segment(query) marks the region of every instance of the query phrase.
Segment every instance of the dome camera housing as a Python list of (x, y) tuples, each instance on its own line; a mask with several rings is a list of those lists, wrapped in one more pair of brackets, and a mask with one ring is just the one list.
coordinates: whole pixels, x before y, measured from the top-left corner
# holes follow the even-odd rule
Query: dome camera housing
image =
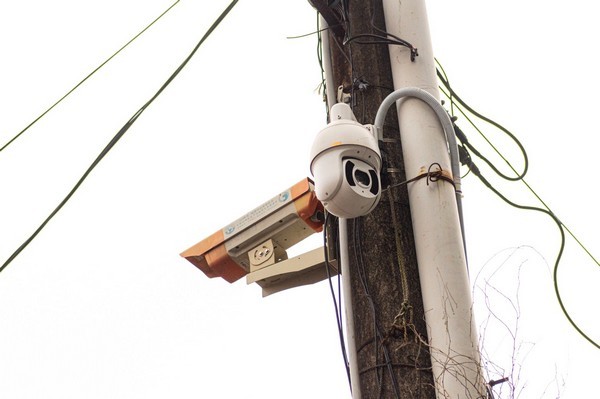
[(372, 211), (378, 203), (381, 195), (381, 183), (380, 179), (381, 157), (375, 132), (372, 126), (358, 124), (349, 106), (343, 103), (338, 103), (333, 106), (330, 113), (332, 121), (316, 137), (311, 150), (311, 162), (310, 169), (314, 178), (315, 190), (316, 195), (328, 212), (342, 218), (353, 218), (365, 215)]

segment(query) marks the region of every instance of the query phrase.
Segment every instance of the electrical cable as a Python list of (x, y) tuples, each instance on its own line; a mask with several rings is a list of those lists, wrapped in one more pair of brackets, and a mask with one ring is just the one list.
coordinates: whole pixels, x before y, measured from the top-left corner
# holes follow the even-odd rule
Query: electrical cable
[[(459, 111), (470, 124), (492, 147), (505, 161), (516, 174), (518, 173), (511, 163), (503, 157), (499, 151), (489, 140), (481, 130), (475, 123), (459, 105), (454, 104)], [(575, 241), (578, 245), (598, 267), (600, 263), (589, 250), (581, 241), (570, 229), (567, 225), (561, 222), (562, 225), (565, 230)], [(547, 210), (551, 212), (550, 208), (546, 203), (524, 178), (519, 179), (530, 192)], [(455, 124), (455, 131), (457, 134), (457, 138), (464, 144), (469, 142), (466, 136), (459, 127)], [(453, 92), (447, 93), (441, 86), (440, 89), (444, 95), (452, 101)], [(477, 155), (479, 153), (472, 145), (466, 146)], [(489, 161), (478, 155), (481, 158), (489, 165)], [(497, 171), (496, 167), (492, 167), (492, 170)]]
[[(465, 118), (492, 147), (507, 164), (514, 173), (520, 175), (515, 178), (508, 177), (503, 174), (473, 146), (469, 142), (463, 131), (454, 123), (454, 129), (457, 137), (464, 146), (460, 148), (461, 162), (469, 167), (469, 171), (473, 172), (482, 182), (486, 186), (508, 204), (519, 209), (539, 211), (546, 214), (552, 218), (559, 228), (561, 236), (561, 246), (554, 267), (553, 279), (555, 294), (561, 310), (569, 322), (576, 331), (596, 348), (600, 349), (600, 345), (588, 336), (584, 332), (572, 318), (566, 308), (562, 299), (558, 285), (558, 268), (566, 244), (564, 231), (566, 230), (570, 235), (591, 259), (600, 267), (600, 264), (591, 253), (565, 224), (558, 219), (550, 208), (524, 178), (528, 168), (528, 159), (526, 151), (518, 139), (503, 126), (476, 112), (462, 100), (451, 87), (447, 76), (440, 62), (436, 59), (438, 66), (437, 73), (448, 93), (441, 86), (440, 89), (450, 101), (452, 106), (456, 105), (454, 99), (458, 102), (457, 108)], [(493, 171), (503, 178), (510, 181), (521, 181), (541, 204), (545, 207), (543, 208), (519, 205), (509, 200), (498, 191), (492, 185), (481, 173), (472, 160), (467, 148), (489, 165)], [(491, 124), (506, 133), (520, 148), (524, 158), (525, 166), (523, 171), (519, 174), (513, 166), (488, 139), (461, 107), (480, 119)]]
[(560, 307), (563, 313), (571, 325), (581, 336), (598, 349), (600, 349), (600, 345), (587, 335), (572, 318), (565, 306), (562, 299), (558, 285), (558, 269), (564, 250), (566, 242), (565, 235), (562, 222), (549, 210), (531, 206), (520, 205), (511, 201), (496, 189), (481, 173), (476, 165), (475, 165), (469, 157), (466, 164), (476, 176), (481, 180), (483, 184), (509, 205), (519, 209), (537, 211), (545, 214), (551, 217), (559, 229), (561, 238), (560, 248), (556, 258), (553, 270), (553, 280), (555, 293)]
[[(377, 44), (394, 45), (398, 45), (409, 48), (411, 53), (411, 60), (413, 63), (418, 55), (418, 49), (408, 42), (395, 36), (385, 33), (389, 36), (393, 36), (393, 38), (391, 39), (385, 36), (374, 34), (366, 34), (358, 34), (346, 39), (343, 44), (345, 45), (351, 42), (356, 41), (357, 44)], [(356, 39), (365, 39), (363, 38), (373, 39), (366, 41), (360, 41)]]
[[(386, 364), (389, 365), (388, 370), (394, 393), (396, 398), (400, 398), (397, 381), (392, 367), (388, 349), (383, 342), (382, 334), (377, 321), (377, 315), (374, 302), (368, 291), (368, 285), (366, 285), (366, 274), (364, 270), (364, 259), (362, 259), (362, 252), (360, 249), (360, 239), (357, 234), (359, 230), (356, 224), (358, 219), (353, 219), (353, 231), (354, 251), (355, 261), (362, 273), (362, 277), (361, 281), (365, 283), (366, 293), (373, 314), (375, 341), (375, 357), (377, 360), (379, 349), (377, 343), (377, 337), (382, 341), (382, 348)], [(354, 110), (356, 98), (355, 92), (357, 88), (356, 82), (358, 81), (352, 55), (352, 46), (348, 45), (355, 39), (348, 39), (350, 29), (346, 1), (341, 1), (342, 21), (345, 25), (345, 31), (346, 39), (341, 43), (335, 40), (336, 45), (349, 63), (351, 72), (350, 101), (351, 108)], [(383, 386), (383, 375), (378, 372), (379, 396), (381, 397)]]
[[(384, 356), (385, 366), (388, 372), (395, 398), (400, 398), (399, 387), (394, 371), (389, 351), (386, 344), (380, 327), (377, 321), (377, 313), (374, 301), (370, 294), (368, 284), (366, 280), (366, 273), (364, 269), (364, 259), (362, 258), (361, 241), (357, 234), (360, 229), (358, 225), (359, 221), (353, 219), (354, 232), (353, 241), (355, 261), (359, 277), (369, 304), (373, 317), (374, 343), (375, 347), (374, 354), (376, 360), (375, 363), (379, 364), (378, 359), (382, 351)], [(347, 38), (350, 31), (345, 4), (342, 1), (342, 18), (343, 22), (346, 26), (346, 39), (341, 43), (334, 39), (341, 53), (346, 59), (350, 65), (351, 79), (352, 83), (349, 88), (344, 88), (350, 91), (350, 104), (354, 112), (357, 97), (356, 92), (362, 93), (363, 87), (361, 88), (362, 80), (356, 78), (356, 71), (353, 61), (351, 44), (355, 39), (357, 44), (381, 44), (379, 43), (401, 45), (411, 48), (411, 55), (416, 57), (416, 49), (407, 42), (402, 41), (401, 39), (393, 40), (386, 37), (375, 35), (358, 35), (353, 38)], [(383, 393), (383, 381), (384, 375), (380, 371), (380, 366), (376, 368), (376, 380), (378, 384), (379, 393), (378, 397), (381, 397)], [(358, 42), (360, 38), (377, 39), (372, 41)], [(337, 101), (343, 101), (339, 97)]]
[[(332, 277), (330, 268), (332, 267), (330, 262), (328, 249), (330, 248), (328, 238), (327, 240), (328, 233), (328, 229), (330, 217), (334, 218), (332, 223), (335, 224), (336, 217), (325, 211), (325, 219), (323, 232), (324, 248), (325, 267), (331, 295), (334, 306), (341, 349), (350, 389), (352, 393), (351, 377), (348, 358), (348, 354), (346, 350), (343, 330), (341, 305), (340, 284), (340, 271), (338, 270), (338, 292), (337, 299), (333, 284), (331, 280)], [(335, 238), (336, 234), (332, 234), (332, 241), (337, 249), (338, 242)]]
[[(375, 361), (377, 364), (378, 358), (378, 339), (382, 341), (381, 345), (386, 367), (391, 381), (393, 390), (396, 398), (401, 397), (390, 357), (389, 351), (383, 339), (383, 335), (377, 319), (377, 314), (374, 300), (371, 295), (367, 279), (367, 275), (365, 269), (365, 261), (363, 257), (362, 243), (360, 239), (361, 221), (360, 217), (353, 220), (353, 236), (355, 263), (357, 268), (359, 278), (365, 295), (369, 303), (373, 317), (374, 342), (375, 348)], [(382, 389), (383, 375), (378, 374), (379, 392), (381, 397)]]
[(0, 153), (9, 146), (30, 128), (64, 100), (99, 70), (103, 67), (140, 36), (151, 27), (176, 5), (181, 0), (177, 0), (149, 24), (136, 35), (103, 62), (72, 88), (52, 105), (42, 113), (17, 134), (0, 148)]
[[(503, 126), (479, 113), (476, 111), (460, 98), (452, 88), (442, 72), (437, 67), (436, 71), (439, 79), (449, 92), (451, 101), (455, 100), (473, 115), (497, 128), (507, 135), (518, 147), (522, 154), (524, 162), (523, 171), (518, 173), (512, 165), (492, 144), (484, 135), (484, 138), (496, 152), (507, 164), (517, 176), (515, 177), (508, 176), (504, 174), (491, 163), (487, 158), (480, 154), (478, 156), (485, 162), (500, 176), (506, 180), (513, 181), (518, 181), (523, 179), (528, 170), (529, 164), (527, 152), (522, 144), (515, 135)], [(439, 61), (435, 61), (440, 65)], [(474, 148), (468, 147), (472, 150)]]
[(139, 117), (148, 107), (165, 89), (176, 77), (192, 58), (203, 43), (212, 33), (232, 9), (239, 0), (233, 0), (229, 5), (212, 24), (188, 56), (157, 91), (125, 124), (110, 141), (88, 168), (82, 176), (67, 195), (34, 232), (0, 267), (0, 273), (16, 258), (43, 229), (46, 225), (62, 208), (70, 199), (92, 171), (128, 130)]

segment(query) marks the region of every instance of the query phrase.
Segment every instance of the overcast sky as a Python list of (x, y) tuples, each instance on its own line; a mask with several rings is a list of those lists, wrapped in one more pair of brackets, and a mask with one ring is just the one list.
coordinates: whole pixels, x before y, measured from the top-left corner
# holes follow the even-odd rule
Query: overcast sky
[[(324, 282), (262, 298), (259, 287), (210, 279), (178, 254), (308, 175), (308, 153), (314, 136), (326, 123), (325, 107), (316, 89), (320, 82), (316, 36), (286, 39), (316, 30), (316, 13), (306, 1), (241, 1), (177, 78), (147, 110), (92, 174), (61, 212), (13, 263), (0, 274), (0, 396), (8, 398), (349, 398), (329, 288)], [(430, 0), (428, 5), (434, 52), (446, 70), (456, 91), (473, 107), (512, 130), (528, 149), (530, 168), (526, 180), (593, 254), (600, 254), (595, 174), (600, 129), (597, 123), (597, 44), (600, 30), (589, 2), (527, 1), (480, 2)], [(469, 259), (479, 329), (485, 343), (486, 366), (500, 365), (508, 376), (513, 362), (523, 365), (511, 375), (522, 397), (576, 399), (597, 391), (594, 384), (600, 353), (567, 325), (553, 293), (552, 270), (560, 242), (558, 230), (546, 215), (509, 208), (472, 176), (466, 176), (463, 189)], [(0, 256), (3, 262), (28, 237), (63, 198), (110, 139), (153, 94), (183, 60), (229, 1), (181, 1), (160, 21), (0, 154)], [(4, 144), (174, 2), (159, 0), (53, 1), (23, 0), (6, 4), (0, 15), (0, 144)], [(576, 322), (595, 340), (600, 342), (598, 267), (569, 237), (558, 277), (565, 304)], [(508, 184), (488, 175), (504, 194), (523, 205), (540, 205), (521, 182)], [(486, 135), (518, 166), (521, 162), (513, 145), (496, 130), (482, 123)], [(459, 123), (486, 154), (492, 152), (461, 117)], [(317, 234), (307, 245), (319, 246)], [(509, 326), (516, 339), (493, 315)]]

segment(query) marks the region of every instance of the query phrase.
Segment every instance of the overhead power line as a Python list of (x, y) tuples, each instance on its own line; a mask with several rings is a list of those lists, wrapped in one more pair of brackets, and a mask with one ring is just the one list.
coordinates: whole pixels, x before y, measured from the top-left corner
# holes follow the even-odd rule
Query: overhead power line
[(59, 104), (97, 72), (133, 42), (158, 21), (177, 4), (181, 0), (177, 0), (149, 24), (131, 39), (109, 57), (72, 88), (24, 128), (0, 148), (0, 152), (4, 150), (36, 123)]
[(34, 232), (0, 267), (0, 273), (19, 255), (40, 232), (47, 224), (62, 208), (74, 194), (92, 171), (128, 130), (139, 117), (148, 107), (165, 89), (175, 78), (187, 64), (195, 54), (199, 48), (204, 42), (213, 32), (233, 8), (237, 4), (238, 0), (234, 0), (229, 5), (212, 24), (188, 56), (157, 91), (130, 119), (116, 134), (92, 163), (67, 195)]

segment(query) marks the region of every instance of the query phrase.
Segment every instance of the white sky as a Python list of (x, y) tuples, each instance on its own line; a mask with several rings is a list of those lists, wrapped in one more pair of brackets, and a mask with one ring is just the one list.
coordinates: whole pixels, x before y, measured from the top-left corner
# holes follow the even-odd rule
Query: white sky
[[(307, 398), (349, 397), (328, 285), (321, 283), (261, 299), (260, 287), (209, 279), (177, 254), (308, 175), (309, 144), (325, 123), (325, 107), (315, 90), (320, 81), (315, 38), (285, 39), (315, 30), (316, 14), (307, 1), (241, 1), (170, 87), (146, 111), (38, 238), (0, 275), (0, 396), (8, 398)], [(600, 81), (596, 78), (598, 25), (588, 1), (428, 1), (434, 51), (459, 94), (472, 106), (511, 129), (527, 148), (531, 163), (527, 181), (596, 256), (600, 256), (595, 175), (599, 129), (595, 118)], [(0, 155), (0, 258), (4, 260), (28, 237), (69, 190), (113, 135), (154, 93), (189, 52), (229, 1), (181, 1), (169, 14)], [(464, 181), (467, 239), (473, 281), (481, 286), (484, 280), (516, 302), (518, 270), (520, 274), (517, 359), (523, 366), (517, 384), (524, 397), (574, 399), (594, 393), (599, 353), (565, 323), (553, 294), (551, 272), (559, 244), (558, 231), (548, 217), (507, 207), (470, 175)], [(0, 143), (6, 142), (172, 3), (164, 0), (109, 0), (101, 2), (24, 0), (5, 4), (0, 15)], [(600, 342), (598, 268), (569, 238), (559, 274), (563, 298), (574, 319), (595, 340)], [(476, 289), (476, 312), (490, 361), (508, 366), (507, 354), (514, 344), (497, 322), (484, 325), (490, 312)], [(507, 196), (522, 204), (537, 205), (521, 183), (504, 184), (487, 174)], [(512, 327), (517, 319), (500, 294), (488, 290), (493, 312)], [(518, 164), (515, 148), (493, 129), (481, 124), (490, 138)], [(479, 142), (475, 133), (466, 129), (472, 141)]]

